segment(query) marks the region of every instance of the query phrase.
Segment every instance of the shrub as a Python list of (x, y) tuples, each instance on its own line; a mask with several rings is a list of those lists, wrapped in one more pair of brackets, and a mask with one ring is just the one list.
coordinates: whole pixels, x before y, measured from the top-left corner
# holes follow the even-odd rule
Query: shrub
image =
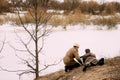
[(106, 14), (114, 14), (115, 13), (115, 9), (113, 5), (111, 4), (106, 4), (105, 11)]
[(9, 12), (10, 10), (10, 8), (8, 7), (10, 7), (7, 1), (5, 0), (0, 0), (0, 13), (5, 12)]
[(79, 9), (75, 9), (74, 13), (70, 13), (62, 15), (56, 15), (52, 17), (49, 23), (54, 25), (55, 26), (61, 25), (64, 26), (69, 25), (73, 25), (81, 23), (84, 23), (86, 19), (86, 16), (84, 14), (83, 15)]
[(100, 18), (100, 17), (93, 20), (91, 22), (96, 25), (100, 25), (104, 26), (107, 25), (109, 30), (110, 29), (111, 29), (116, 26), (117, 22), (118, 24), (120, 20), (120, 18), (116, 16), (112, 16), (108, 17), (103, 16), (103, 17)]
[(9, 21), (6, 16), (1, 14), (0, 17), (0, 24), (3, 24)]

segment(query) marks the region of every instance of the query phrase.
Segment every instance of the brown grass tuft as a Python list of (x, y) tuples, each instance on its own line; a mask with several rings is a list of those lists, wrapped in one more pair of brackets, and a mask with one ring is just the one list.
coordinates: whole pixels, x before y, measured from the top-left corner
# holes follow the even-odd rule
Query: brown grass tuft
[(86, 16), (84, 14), (83, 15), (79, 9), (77, 9), (73, 12), (71, 12), (67, 14), (61, 15), (54, 15), (51, 19), (49, 23), (53, 25), (53, 26), (57, 26), (61, 25), (65, 27), (68, 25), (73, 25), (81, 23), (84, 23), (86, 20)]
[(107, 74), (109, 74), (109, 77), (105, 80), (120, 80), (120, 56), (114, 58), (108, 59), (107, 63), (109, 67), (110, 65), (112, 67), (108, 72)]

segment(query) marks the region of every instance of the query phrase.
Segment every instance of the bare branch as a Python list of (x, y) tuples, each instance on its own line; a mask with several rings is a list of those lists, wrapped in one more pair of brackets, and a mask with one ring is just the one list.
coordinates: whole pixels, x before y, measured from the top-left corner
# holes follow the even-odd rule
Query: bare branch
[(0, 66), (0, 69), (4, 71), (11, 72), (19, 72), (30, 71), (28, 70), (11, 70), (5, 69)]
[(34, 73), (35, 73), (35, 72), (28, 70), (25, 71), (20, 73), (19, 72), (19, 76), (22, 76), (23, 74)]
[(3, 42), (2, 40), (2, 45), (0, 49), (0, 53), (1, 53), (4, 47), (6, 38), (4, 38)]
[(35, 19), (35, 18), (30, 9), (28, 8), (27, 7), (28, 11), (33, 19), (34, 21)]
[(30, 62), (20, 57), (16, 54), (17, 57), (21, 60), (25, 62), (25, 64), (28, 64), (26, 65), (34, 71), (35, 71), (35, 68), (29, 63)]
[(35, 73), (36, 72), (29, 70), (31, 69), (27, 70), (11, 70), (5, 69), (0, 66), (0, 69), (3, 71), (9, 72), (16, 73), (19, 75), (19, 80), (20, 80), (20, 77), (25, 74), (31, 73)]
[(41, 72), (51, 66), (54, 66), (59, 64), (62, 60), (62, 59), (58, 62), (55, 61), (53, 64), (44, 65), (44, 68), (39, 71), (40, 72)]
[[(31, 54), (34, 58), (36, 56), (31, 52), (26, 43), (24, 43), (24, 42), (19, 35), (18, 36), (16, 32), (17, 37), (19, 38), (21, 42), (24, 46), (26, 49), (26, 51), (30, 53), (30, 56)], [(29, 42), (28, 41), (28, 43), (29, 43)]]
[(40, 53), (44, 46), (44, 36), (42, 39), (42, 44), (40, 45), (42, 45), (40, 49), (39, 48), (38, 53)]
[(23, 52), (27, 52), (27, 50), (21, 50), (16, 48), (10, 44), (8, 43), (10, 47), (16, 51)]
[(2, 43), (2, 47), (0, 49), (0, 54), (2, 52), (5, 42), (4, 40)]
[(28, 30), (24, 24), (24, 23), (20, 15), (20, 13), (18, 9), (16, 7), (16, 11), (17, 9), (19, 19), (22, 25), (26, 32), (27, 30), (28, 33), (35, 42), (35, 39), (29, 30)]
[(41, 35), (38, 36), (38, 40), (39, 39), (43, 37), (46, 37), (51, 33), (52, 27), (49, 29), (48, 30), (46, 26), (42, 26), (45, 28), (43, 29), (45, 30), (41, 31)]

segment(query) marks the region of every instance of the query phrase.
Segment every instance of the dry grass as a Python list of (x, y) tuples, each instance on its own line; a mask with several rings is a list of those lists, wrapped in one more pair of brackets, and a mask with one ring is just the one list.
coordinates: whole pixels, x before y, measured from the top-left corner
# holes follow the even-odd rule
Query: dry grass
[[(24, 16), (20, 16), (20, 18), (17, 16), (16, 18), (12, 19), (13, 22), (18, 25), (21, 25), (20, 19), (21, 17), (22, 22), (25, 24), (31, 23), (35, 23), (35, 13), (33, 12), (27, 12), (29, 13), (25, 13)], [(44, 10), (39, 10), (38, 15), (37, 15), (39, 23), (45, 23), (45, 25), (47, 21), (48, 22), (49, 21), (51, 16), (53, 15), (51, 14), (49, 14), (43, 11)]]
[(54, 15), (51, 19), (49, 23), (53, 25), (53, 26), (57, 26), (61, 25), (65, 27), (65, 26), (70, 25), (75, 25), (81, 23), (83, 23), (87, 20), (85, 15), (81, 13), (81, 11), (77, 9), (74, 11), (74, 13), (71, 12), (67, 14), (59, 15)]
[(73, 70), (69, 72), (65, 73), (64, 70), (61, 70), (54, 73), (48, 74), (49, 75), (39, 77), (37, 80), (120, 80), (120, 73), (119, 75), (120, 71), (120, 57), (114, 57), (116, 58), (107, 59), (105, 60), (105, 64), (102, 66), (97, 66), (88, 68), (86, 72), (82, 72), (83, 66), (80, 67)]
[[(33, 18), (32, 20), (30, 14), (26, 13), (26, 14), (23, 15), (25, 16), (21, 16), (22, 21), (26, 24), (29, 23), (33, 23)], [(17, 13), (15, 18), (12, 18), (12, 20), (15, 24), (20, 25), (21, 25), (20, 19), (19, 18)]]
[(101, 18), (97, 18), (93, 20), (92, 21), (93, 24), (98, 25), (103, 25), (101, 26), (107, 25), (108, 27), (108, 29), (110, 29), (116, 26), (117, 22), (118, 24), (119, 22), (120, 17), (115, 18), (117, 17), (103, 18), (105, 17)]
[(104, 17), (100, 16), (94, 19), (90, 19), (90, 16), (87, 16), (81, 13), (81, 10), (80, 12), (77, 8), (77, 11), (76, 9), (74, 13), (70, 13), (62, 15), (54, 15), (51, 19), (49, 23), (49, 24), (53, 24), (51, 25), (58, 27), (56, 26), (63, 25), (61, 26), (66, 27), (68, 25), (84, 24), (87, 24), (88, 25), (92, 23), (92, 24), (96, 25), (105, 26), (105, 25), (109, 27), (107, 28), (110, 29), (117, 28), (115, 26), (120, 23), (120, 16), (116, 15), (109, 15), (109, 17), (103, 16)]
[[(109, 29), (115, 28), (116, 25), (120, 23), (120, 16), (118, 15), (110, 15), (110, 17), (108, 18), (102, 17), (101, 19), (100, 17), (93, 19), (90, 18), (90, 16), (85, 16), (87, 15), (83, 14), (79, 8), (79, 7), (75, 9), (75, 10), (68, 13), (60, 14), (53, 12), (55, 13), (47, 13), (44, 11), (43, 10), (45, 9), (39, 9), (38, 15), (39, 17), (40, 23), (45, 23), (47, 20), (48, 24), (52, 25), (56, 27), (59, 26), (64, 26), (62, 27), (66, 29), (66, 26), (69, 25), (83, 24), (87, 24), (88, 25), (92, 23), (92, 24), (97, 25), (101, 25), (99, 26), (103, 25), (102, 26), (106, 25), (108, 26), (108, 30)], [(34, 13), (25, 13), (24, 16), (21, 16), (22, 21), (26, 24), (30, 23), (34, 23), (35, 19), (34, 21), (34, 16), (31, 16), (31, 14), (34, 15)], [(6, 22), (11, 21), (16, 24), (19, 25), (21, 25), (21, 23), (18, 17), (13, 17), (15, 18), (10, 19), (6, 17), (4, 18), (0, 18), (0, 24), (4, 24)], [(95, 15), (90, 14), (93, 16)]]
[(0, 14), (0, 24), (4, 24), (9, 21), (7, 17), (3, 14)]
[(109, 80), (107, 79), (112, 80), (120, 80), (120, 55), (119, 57), (111, 58), (113, 59), (108, 59), (107, 63), (109, 67), (110, 65), (112, 67), (109, 71), (108, 73), (110, 77), (105, 80)]

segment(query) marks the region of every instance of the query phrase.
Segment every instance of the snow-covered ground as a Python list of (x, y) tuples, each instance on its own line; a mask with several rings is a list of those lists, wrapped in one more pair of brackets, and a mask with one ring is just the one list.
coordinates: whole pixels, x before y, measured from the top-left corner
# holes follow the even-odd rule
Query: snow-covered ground
[[(54, 61), (58, 61), (63, 58), (67, 50), (72, 47), (74, 43), (78, 43), (80, 45), (79, 52), (80, 55), (83, 55), (86, 48), (90, 48), (93, 53), (95, 53), (98, 59), (102, 57), (107, 58), (109, 58), (120, 55), (120, 25), (117, 25), (118, 29), (116, 30), (96, 30), (96, 26), (92, 25), (84, 26), (84, 28), (83, 29), (83, 25), (77, 24), (79, 25), (72, 26), (68, 26), (68, 30), (66, 31), (65, 31), (60, 27), (56, 28), (56, 29), (54, 28), (53, 32), (47, 38), (45, 42), (44, 53), (44, 55), (40, 55), (41, 64), (50, 64), (56, 62)], [(15, 51), (9, 46), (8, 47), (8, 43), (18, 48), (21, 48), (21, 46), (19, 42), (19, 40), (14, 32), (14, 30), (20, 31), (18, 33), (18, 34), (26, 39), (26, 35), (20, 26), (19, 28), (9, 24), (3, 24), (5, 25), (0, 25), (0, 41), (4, 40), (5, 36), (6, 38), (6, 43), (3, 50), (1, 54), (0, 65), (4, 67), (5, 68), (11, 69), (11, 70), (23, 68), (23, 69), (27, 67), (22, 65), (22, 64), (15, 55)], [(1, 72), (0, 73), (0, 80), (19, 80), (17, 75), (16, 75), (13, 73), (8, 73), (3, 71)], [(61, 63), (55, 66), (49, 68), (41, 73), (41, 75), (50, 73), (64, 68), (64, 65), (62, 61)], [(26, 76), (27, 77), (26, 80), (33, 80), (32, 79), (29, 74)], [(25, 76), (24, 77), (22, 80), (25, 80)], [(29, 79), (27, 78), (29, 77)]]

